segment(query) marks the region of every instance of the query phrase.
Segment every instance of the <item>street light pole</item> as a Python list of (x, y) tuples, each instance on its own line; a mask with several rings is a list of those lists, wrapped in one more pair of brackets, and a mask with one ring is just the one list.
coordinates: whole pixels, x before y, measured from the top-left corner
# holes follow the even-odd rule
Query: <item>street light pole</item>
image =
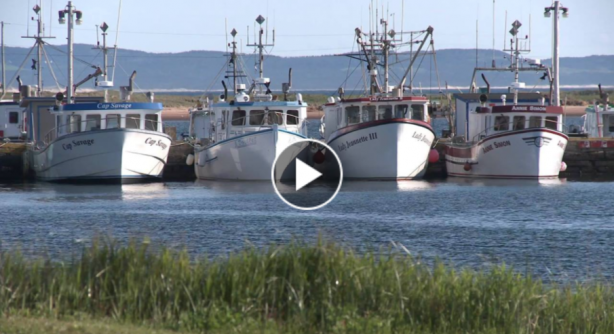
[(67, 30), (68, 28), (68, 74), (67, 97), (67, 103), (69, 104), (73, 103), (73, 69), (73, 45), (74, 29), (73, 25), (74, 19), (73, 14), (76, 14), (76, 21), (77, 25), (81, 25), (82, 12), (77, 10), (72, 6), (72, 2), (70, 0), (68, 4), (64, 10), (59, 11), (59, 23), (62, 24), (66, 23), (65, 16), (68, 15)]
[(568, 8), (561, 6), (560, 1), (554, 1), (554, 6), (545, 8), (544, 17), (549, 18), (551, 14), (550, 12), (554, 10), (553, 25), (553, 56), (552, 60), (553, 74), (552, 83), (553, 87), (553, 91), (551, 104), (555, 106), (560, 106), (559, 65), (559, 11), (561, 11), (564, 18), (568, 17)]

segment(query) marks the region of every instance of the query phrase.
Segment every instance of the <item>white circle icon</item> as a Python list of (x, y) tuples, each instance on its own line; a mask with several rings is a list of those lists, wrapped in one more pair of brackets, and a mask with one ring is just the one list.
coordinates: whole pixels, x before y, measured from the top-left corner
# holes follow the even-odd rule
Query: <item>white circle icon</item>
[(336, 153), (328, 144), (312, 139), (304, 139), (291, 144), (282, 151), (275, 159), (271, 168), (271, 179), (274, 190), (283, 202), (292, 207), (299, 210), (315, 210), (323, 207), (332, 201), (336, 196), (341, 188), (343, 177), (343, 170), (340, 159)]

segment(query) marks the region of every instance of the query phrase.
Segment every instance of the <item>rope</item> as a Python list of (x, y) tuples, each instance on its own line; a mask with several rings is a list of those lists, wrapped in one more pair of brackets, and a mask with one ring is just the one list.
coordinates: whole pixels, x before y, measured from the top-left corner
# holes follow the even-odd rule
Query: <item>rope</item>
[(56, 76), (55, 75), (55, 74), (52, 67), (51, 62), (50, 62), (47, 54), (45, 48), (42, 48), (43, 52), (44, 55), (46, 60), (49, 65), (48, 67), (52, 76), (56, 83), (57, 88), (61, 91), (62, 89), (60, 86)]

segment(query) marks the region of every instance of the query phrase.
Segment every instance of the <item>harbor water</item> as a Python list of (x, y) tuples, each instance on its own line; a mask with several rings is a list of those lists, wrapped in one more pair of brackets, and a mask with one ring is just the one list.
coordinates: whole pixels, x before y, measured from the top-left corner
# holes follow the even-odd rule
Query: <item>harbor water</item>
[(0, 245), (3, 250), (21, 249), (25, 254), (58, 258), (77, 253), (95, 237), (110, 236), (121, 241), (150, 238), (153, 244), (184, 248), (194, 255), (223, 255), (250, 245), (262, 246), (281, 243), (297, 238), (312, 241), (320, 236), (358, 250), (386, 248), (393, 242), (401, 243), (414, 255), (430, 261), (438, 258), (459, 267), (483, 268), (493, 264), (507, 263), (521, 272), (530, 272), (548, 280), (565, 281), (582, 281), (614, 276), (614, 214), (611, 197), (614, 184), (610, 182), (575, 182), (563, 180), (528, 181), (469, 180), (449, 178), (441, 181), (369, 182), (345, 182), (336, 199), (320, 210), (303, 212), (290, 208), (275, 195), (270, 182), (219, 182), (201, 181), (120, 185), (75, 185), (44, 183), (5, 184), (0, 187)]

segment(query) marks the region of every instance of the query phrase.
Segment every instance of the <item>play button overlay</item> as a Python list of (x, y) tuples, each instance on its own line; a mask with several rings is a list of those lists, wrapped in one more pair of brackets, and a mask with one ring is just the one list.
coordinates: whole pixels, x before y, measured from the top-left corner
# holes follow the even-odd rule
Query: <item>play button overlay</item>
[(272, 183), (276, 193), (283, 202), (296, 209), (303, 210), (313, 210), (321, 208), (331, 202), (340, 190), (343, 177), (342, 167), (339, 159), (335, 152), (327, 145), (319, 141), (311, 139), (305, 139), (294, 143), (285, 148), (274, 161), (271, 172)]

